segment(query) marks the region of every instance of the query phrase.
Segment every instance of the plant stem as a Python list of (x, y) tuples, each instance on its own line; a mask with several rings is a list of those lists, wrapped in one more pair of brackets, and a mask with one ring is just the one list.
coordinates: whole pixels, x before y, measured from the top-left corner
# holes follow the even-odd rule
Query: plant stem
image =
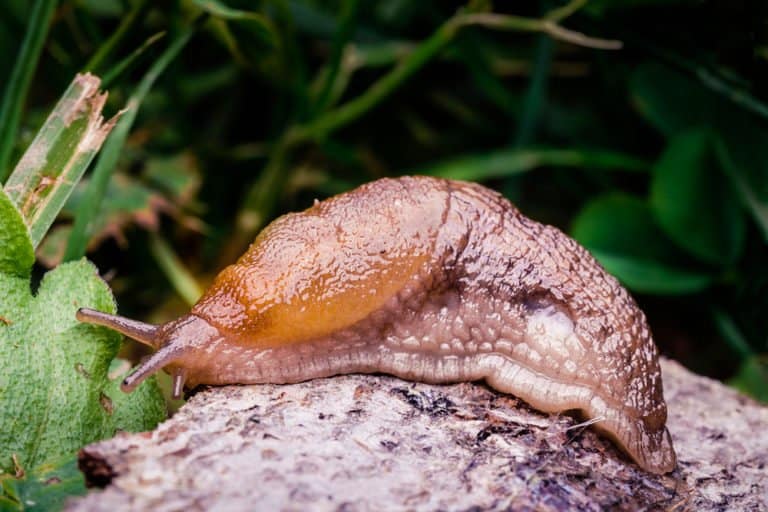
[(613, 50), (622, 49), (622, 41), (596, 38), (562, 27), (555, 20), (545, 18), (541, 19), (529, 18), (491, 13), (478, 13), (463, 16), (459, 20), (462, 26), (477, 25), (502, 30), (508, 30), (528, 32), (543, 32), (554, 38), (577, 45), (596, 49)]
[(10, 76), (7, 81), (6, 89), (0, 107), (0, 182), (4, 182), (12, 170), (10, 161), (20, 122), (21, 114), (29, 90), (29, 86), (42, 51), (56, 6), (57, 0), (37, 0), (33, 6), (30, 16), (28, 27)]
[(175, 290), (186, 303), (191, 306), (201, 297), (202, 291), (198, 283), (166, 241), (156, 234), (152, 234), (150, 240), (150, 249), (156, 261), (172, 285)]

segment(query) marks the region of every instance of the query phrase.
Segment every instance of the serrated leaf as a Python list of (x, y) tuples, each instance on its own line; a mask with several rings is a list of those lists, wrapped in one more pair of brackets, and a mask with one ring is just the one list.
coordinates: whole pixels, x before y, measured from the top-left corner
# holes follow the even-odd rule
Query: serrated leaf
[(135, 432), (146, 431), (155, 428), (158, 422), (166, 417), (166, 403), (154, 380), (150, 386), (140, 386), (129, 394), (122, 391), (119, 387), (121, 382), (131, 369), (130, 362), (118, 359), (114, 359), (110, 367), (108, 383), (104, 390), (105, 400), (108, 399), (113, 412), (111, 418), (116, 430)]
[(628, 287), (636, 292), (659, 294), (679, 294), (700, 291), (711, 284), (713, 277), (708, 273), (685, 263), (684, 258), (654, 222), (650, 209), (643, 200), (625, 195), (611, 195), (595, 199), (585, 206), (574, 222), (572, 236), (588, 249), (606, 269)]
[(0, 274), (7, 274), (22, 277), (28, 276), (34, 260), (34, 253), (27, 228), (20, 214), (4, 191), (0, 187), (0, 219), (5, 219), (0, 230)]
[[(31, 293), (30, 270), (32, 262), (28, 254), (32, 244), (27, 237), (24, 252), (28, 266), (17, 265), (13, 272), (0, 272), (0, 469), (13, 473), (17, 465), (29, 471), (50, 460), (70, 454), (87, 443), (113, 435), (116, 430), (151, 426), (164, 418), (157, 406), (160, 395), (155, 382), (150, 382), (140, 394), (111, 399), (114, 386), (108, 379), (108, 368), (119, 347), (120, 336), (110, 330), (77, 322), (75, 314), (78, 307), (89, 307), (113, 313), (116, 308), (110, 290), (99, 277), (94, 266), (84, 259), (62, 265), (45, 275), (35, 295)], [(22, 219), (5, 208), (7, 215), (0, 215), (0, 233), (26, 233)], [(0, 247), (0, 261), (8, 261), (15, 245)], [(0, 205), (9, 202), (8, 198), (0, 192)], [(123, 400), (131, 402), (118, 413), (116, 408), (124, 404)]]
[(700, 129), (683, 133), (672, 138), (666, 150), (655, 166), (651, 187), (650, 204), (656, 220), (668, 236), (679, 246), (704, 262), (719, 265), (726, 265), (734, 262), (742, 252), (745, 234), (745, 223), (741, 207), (734, 192), (719, 166), (717, 156), (714, 150), (715, 140), (710, 131)]

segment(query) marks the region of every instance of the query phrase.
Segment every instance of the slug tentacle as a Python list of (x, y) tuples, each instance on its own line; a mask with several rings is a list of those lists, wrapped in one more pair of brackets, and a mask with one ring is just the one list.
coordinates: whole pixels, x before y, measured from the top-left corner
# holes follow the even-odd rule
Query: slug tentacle
[(190, 369), (200, 372), (204, 370), (207, 363), (206, 359), (199, 357), (209, 351), (215, 350), (222, 338), (221, 333), (207, 321), (193, 314), (188, 314), (178, 319), (159, 326), (157, 332), (160, 348), (146, 361), (140, 364), (135, 371), (126, 378), (121, 385), (122, 390), (128, 392), (134, 389), (149, 376), (166, 367), (170, 367), (170, 372), (173, 376), (173, 398), (180, 397)]
[(180, 357), (182, 349), (177, 345), (165, 345), (156, 352), (148, 359), (142, 363), (129, 375), (124, 379), (120, 386), (122, 391), (127, 392), (131, 392), (150, 376), (162, 368), (171, 363)]
[(183, 393), (183, 389), (186, 377), (186, 370), (180, 368), (176, 368), (173, 373), (172, 390), (172, 395), (171, 395), (173, 399), (180, 399)]
[(153, 348), (158, 348), (159, 344), (158, 333), (158, 326), (126, 318), (121, 316), (108, 314), (95, 310), (87, 308), (80, 308), (76, 313), (76, 317), (79, 321), (107, 327), (112, 329)]
[(79, 321), (111, 328), (129, 337), (158, 350), (122, 381), (121, 388), (124, 392), (131, 392), (151, 375), (167, 366), (173, 366), (173, 398), (180, 398), (188, 372), (186, 368), (195, 363), (206, 364), (196, 359), (185, 360), (185, 356), (191, 356), (196, 349), (214, 346), (222, 337), (218, 330), (212, 326), (205, 320), (193, 314), (186, 315), (176, 320), (157, 326), (86, 308), (80, 308), (75, 315)]

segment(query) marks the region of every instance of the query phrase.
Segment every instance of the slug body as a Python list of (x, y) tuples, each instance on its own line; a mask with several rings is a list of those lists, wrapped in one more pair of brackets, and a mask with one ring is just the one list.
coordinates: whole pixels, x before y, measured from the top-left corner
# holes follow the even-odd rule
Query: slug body
[(657, 352), (643, 314), (629, 294), (581, 246), (558, 230), (523, 217), (502, 195), (476, 184), (423, 177), (378, 180), (317, 204), (304, 212), (282, 216), (267, 227), (237, 262), (223, 270), (188, 315), (158, 327), (85, 309), (77, 313), (81, 320), (112, 327), (159, 350), (123, 382), (123, 390), (131, 390), (145, 378), (163, 367), (174, 375), (175, 393), (180, 395), (183, 384), (288, 383), (345, 373), (382, 372), (413, 380), (440, 383), (485, 379), (494, 389), (515, 395), (545, 413), (579, 409), (643, 468), (656, 474), (674, 470), (677, 460), (665, 425), (667, 416)]

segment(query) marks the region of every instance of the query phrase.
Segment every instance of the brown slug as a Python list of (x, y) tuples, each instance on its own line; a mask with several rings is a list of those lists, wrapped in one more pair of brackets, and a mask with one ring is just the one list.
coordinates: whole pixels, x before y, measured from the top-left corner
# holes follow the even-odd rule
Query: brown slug
[(83, 308), (76, 315), (82, 321), (107, 326), (158, 350), (123, 381), (122, 390), (131, 391), (148, 376), (164, 367), (174, 376), (174, 395), (180, 395), (184, 384), (289, 383), (346, 373), (383, 372), (407, 379), (436, 383), (484, 380), (496, 390), (514, 395), (545, 412), (579, 410), (644, 469), (660, 475), (676, 468), (676, 457), (666, 425), (667, 413), (657, 352), (644, 315), (627, 291), (582, 247), (557, 229), (526, 218), (501, 195), (477, 184), (424, 177), (379, 180), (316, 204), (304, 212), (284, 215), (265, 228), (237, 263), (224, 269), (189, 314), (159, 327)]

